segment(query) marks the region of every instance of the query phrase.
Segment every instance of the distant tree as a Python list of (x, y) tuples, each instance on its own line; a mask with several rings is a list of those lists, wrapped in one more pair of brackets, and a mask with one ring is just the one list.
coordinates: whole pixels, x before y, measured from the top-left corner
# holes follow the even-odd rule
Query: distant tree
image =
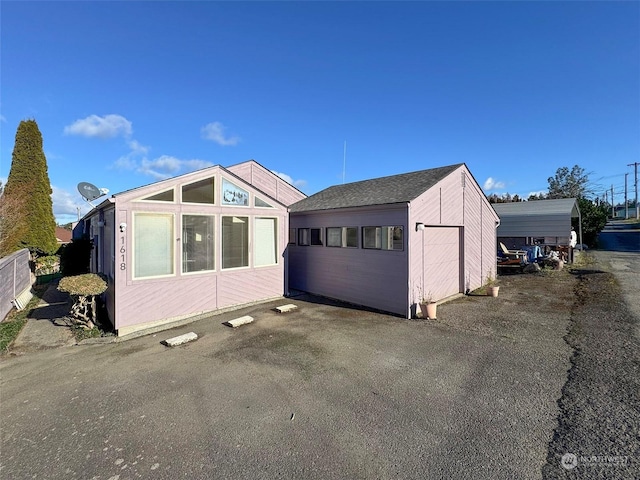
[(551, 199), (566, 198), (582, 198), (591, 193), (588, 187), (589, 181), (588, 175), (583, 168), (576, 165), (570, 170), (566, 167), (562, 167), (557, 170), (555, 176), (548, 178), (549, 190), (547, 198)]
[(4, 200), (20, 207), (16, 212), (16, 226), (15, 237), (9, 242), (8, 249), (12, 252), (26, 247), (33, 253), (46, 255), (55, 253), (58, 248), (55, 235), (55, 220), (53, 211), (51, 195), (52, 191), (49, 179), (46, 159), (43, 149), (42, 136), (35, 120), (20, 121), (16, 134), (11, 167), (3, 195)]
[(491, 203), (504, 203), (517, 202), (524, 201), (516, 194), (512, 195), (507, 192), (501, 195), (494, 193), (487, 196), (488, 201)]
[(546, 194), (542, 193), (538, 193), (538, 194), (533, 193), (531, 194), (530, 194), (527, 200), (529, 201), (542, 200), (547, 199), (547, 198)]
[[(576, 165), (570, 170), (566, 167), (562, 167), (557, 170), (555, 177), (548, 177), (549, 187), (549, 195), (546, 197), (550, 199), (569, 198), (577, 198), (582, 220), (582, 226), (583, 242), (592, 248), (596, 246), (597, 242), (597, 236), (606, 224), (609, 206), (604, 203), (594, 203), (589, 197), (592, 193), (589, 187), (589, 179), (583, 168)], [(578, 226), (574, 225), (575, 229), (578, 230)]]
[[(583, 242), (591, 248), (597, 247), (597, 239), (598, 235), (606, 225), (607, 221), (607, 217), (609, 209), (608, 205), (603, 203), (597, 204), (590, 200), (585, 198), (579, 198), (578, 200), (582, 221), (582, 228)], [(574, 225), (575, 230), (578, 231), (578, 226)]]

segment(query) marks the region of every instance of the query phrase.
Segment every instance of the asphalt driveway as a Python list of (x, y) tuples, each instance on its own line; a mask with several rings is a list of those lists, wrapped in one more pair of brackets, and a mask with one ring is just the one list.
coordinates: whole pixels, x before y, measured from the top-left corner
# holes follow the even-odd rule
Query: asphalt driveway
[[(209, 318), (168, 332), (112, 344), (72, 346), (0, 359), (2, 438), (0, 468), (1, 478), (99, 478), (104, 479), (173, 478), (539, 478), (557, 422), (559, 400), (573, 353), (563, 338), (568, 331), (577, 278), (563, 271), (544, 275), (503, 277), (499, 298), (472, 295), (439, 307), (437, 321), (412, 321), (303, 296)], [(191, 330), (201, 336), (197, 341), (172, 349), (161, 345), (162, 340)], [(221, 322), (247, 314), (257, 319), (254, 323), (234, 330)], [(291, 301), (300, 307), (293, 313), (278, 315), (271, 308)]]

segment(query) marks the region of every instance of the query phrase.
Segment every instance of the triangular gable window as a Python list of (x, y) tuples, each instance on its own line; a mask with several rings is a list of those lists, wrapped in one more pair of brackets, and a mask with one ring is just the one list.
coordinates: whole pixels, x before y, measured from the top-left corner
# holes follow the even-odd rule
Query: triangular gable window
[(257, 207), (269, 208), (273, 208), (274, 207), (270, 204), (257, 197), (258, 196), (254, 197), (254, 206)]
[(182, 186), (182, 203), (189, 203), (214, 204), (214, 177), (210, 177), (193, 183), (187, 184)]
[(222, 205), (249, 206), (249, 192), (224, 179), (222, 181)]
[(146, 197), (145, 197), (140, 200), (147, 201), (170, 202), (174, 202), (174, 190), (173, 189), (162, 192)]

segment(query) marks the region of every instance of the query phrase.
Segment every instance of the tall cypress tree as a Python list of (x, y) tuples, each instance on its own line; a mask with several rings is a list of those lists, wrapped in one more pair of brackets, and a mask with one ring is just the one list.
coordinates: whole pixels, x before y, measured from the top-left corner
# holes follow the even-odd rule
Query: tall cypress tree
[(14, 251), (25, 247), (38, 254), (53, 254), (58, 248), (55, 235), (55, 220), (53, 211), (51, 195), (52, 191), (48, 174), (46, 158), (43, 149), (43, 142), (41, 133), (35, 120), (20, 121), (16, 134), (11, 167), (2, 200), (20, 205), (20, 213), (17, 217), (16, 234), (10, 249)]

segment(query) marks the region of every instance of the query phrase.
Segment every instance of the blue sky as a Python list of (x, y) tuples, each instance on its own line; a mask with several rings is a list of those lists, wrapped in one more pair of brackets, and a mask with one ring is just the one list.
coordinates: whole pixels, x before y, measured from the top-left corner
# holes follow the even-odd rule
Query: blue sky
[(601, 193), (613, 183), (616, 194), (622, 192), (627, 164), (640, 161), (640, 2), (23, 2), (1, 2), (0, 179), (8, 177), (16, 129), (22, 119), (34, 118), (41, 129), (53, 191), (54, 215), (62, 224), (89, 210), (75, 188), (83, 180), (115, 193), (210, 165), (229, 166), (251, 158), (288, 179), (308, 195), (342, 181), (345, 140), (347, 182), (465, 162), (486, 192), (525, 195), (547, 189), (547, 180), (559, 167), (579, 165), (585, 168)]

